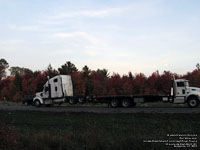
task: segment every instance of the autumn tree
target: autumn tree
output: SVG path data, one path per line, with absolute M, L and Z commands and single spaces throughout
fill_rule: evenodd
M 188 79 L 190 82 L 189 81 L 190 85 L 190 86 L 199 87 L 200 87 L 200 70 L 198 69 L 196 69 L 191 72 L 189 72 L 185 75 L 182 77 Z
M 8 62 L 4 59 L 2 59 L 4 58 L 0 59 L 0 80 L 4 77 L 6 77 L 6 70 L 9 66 Z
M 106 95 L 107 91 L 106 84 L 109 78 L 108 75 L 108 71 L 105 69 L 101 69 L 103 70 L 98 69 L 97 71 L 92 71 L 90 76 L 92 81 L 93 87 L 92 91 L 92 95 L 100 95 L 98 96 Z
M 133 86 L 132 82 L 129 77 L 130 76 L 124 75 L 122 77 L 118 74 L 114 73 L 109 79 L 107 83 L 108 96 L 109 95 L 129 95 L 133 94 Z
M 5 78 L 7 79 L 0 80 L 0 99 L 3 100 L 3 97 L 8 97 L 9 93 L 9 86 L 12 81 L 10 78 Z
M 159 87 L 160 88 L 161 88 L 158 81 L 160 77 L 160 75 L 158 71 L 157 71 L 155 72 L 154 72 L 148 77 L 147 82 L 147 86 L 146 90 L 147 94 L 158 94 Z
M 82 73 L 80 72 L 74 72 L 71 74 L 73 86 L 74 91 L 74 95 L 77 95 L 75 96 L 80 95 L 85 95 L 85 90 L 84 81 L 82 77 Z
M 147 78 L 143 73 L 138 73 L 140 74 L 136 74 L 133 82 L 133 92 L 134 94 L 138 94 L 141 95 L 145 93 L 146 84 Z
M 170 89 L 172 85 L 171 79 L 172 73 L 169 71 L 164 71 L 163 74 L 162 73 L 158 79 L 157 85 L 157 89 L 160 94 L 169 94 L 170 93 Z

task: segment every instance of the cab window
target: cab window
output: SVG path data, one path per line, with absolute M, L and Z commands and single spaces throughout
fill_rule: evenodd
M 189 82 L 185 82 L 185 86 L 188 87 L 189 87 Z
M 184 85 L 185 87 L 184 82 L 177 82 L 177 87 L 184 87 Z
M 49 88 L 47 87 L 45 87 L 45 92 L 49 91 Z

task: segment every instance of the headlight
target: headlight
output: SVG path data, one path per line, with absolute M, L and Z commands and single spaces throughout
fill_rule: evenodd
M 197 95 L 200 97 L 200 94 Z

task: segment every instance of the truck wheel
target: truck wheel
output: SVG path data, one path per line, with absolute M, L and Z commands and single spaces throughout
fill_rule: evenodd
M 115 99 L 114 99 L 110 101 L 110 106 L 114 108 L 115 108 L 119 106 L 119 100 Z
M 74 98 L 70 98 L 69 101 L 70 104 L 76 104 L 77 102 L 78 101 Z
M 127 108 L 131 106 L 131 101 L 127 99 L 124 99 L 124 101 L 123 99 L 121 103 L 123 107 Z
M 191 109 L 192 108 L 198 107 L 199 103 L 199 102 L 198 98 L 194 97 L 192 97 L 188 99 L 188 105 Z
M 36 107 L 40 107 L 41 104 L 39 100 L 35 100 L 35 102 L 34 103 Z
M 84 97 L 80 97 L 79 99 L 78 97 L 78 103 L 83 104 L 86 102 L 85 98 Z

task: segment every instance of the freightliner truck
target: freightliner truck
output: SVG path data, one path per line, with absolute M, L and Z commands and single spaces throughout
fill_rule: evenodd
M 107 103 L 108 105 L 109 106 L 114 108 L 119 107 L 132 107 L 136 105 L 136 103 L 155 102 L 161 101 L 166 102 L 177 103 L 182 104 L 187 103 L 189 107 L 194 108 L 194 107 L 198 107 L 200 102 L 200 88 L 192 87 L 189 86 L 189 81 L 184 79 L 175 79 L 173 75 L 172 78 L 172 85 L 171 90 L 168 95 L 131 95 L 109 96 L 74 96 L 73 93 L 73 86 L 71 78 L 71 76 L 67 75 L 58 75 L 50 79 L 48 78 L 47 82 L 44 85 L 43 91 L 41 92 L 36 93 L 35 97 L 33 99 L 33 104 L 37 107 L 44 105 L 60 104 L 65 103 L 75 104 L 79 103 L 82 104 L 87 102 L 96 103 Z

